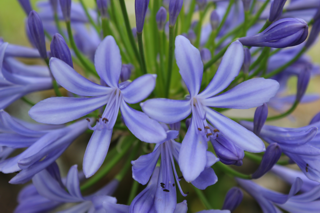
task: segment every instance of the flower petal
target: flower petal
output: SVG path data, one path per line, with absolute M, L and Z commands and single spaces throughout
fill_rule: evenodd
M 129 129 L 139 140 L 150 143 L 157 143 L 163 141 L 166 137 L 167 135 L 165 131 L 160 124 L 156 121 L 148 117 L 145 113 L 135 110 L 130 107 L 123 101 L 120 108 L 125 124 Z
M 279 83 L 275 80 L 260 78 L 248 80 L 238 85 L 232 89 L 218 96 L 203 100 L 203 104 L 212 107 L 224 108 L 245 109 L 256 107 L 261 105 L 267 102 L 275 95 L 279 88 Z
M 101 78 L 104 80 L 107 85 L 113 87 L 117 88 L 121 71 L 122 64 L 121 59 L 120 51 L 113 37 L 111 36 L 107 36 L 100 44 L 97 49 L 95 55 L 94 62 L 95 60 L 95 66 L 96 70 Z
M 68 173 L 66 183 L 66 187 L 70 195 L 71 195 L 80 199 L 83 199 L 80 190 L 80 186 L 78 174 L 77 165 L 73 165 L 70 169 Z
M 0 46 L 0 70 L 2 70 L 3 62 L 6 51 L 8 44 L 9 43 L 4 42 L 6 43 L 1 43 Z M 1 71 L 0 73 L 0 78 L 1 76 Z
M 192 182 L 193 185 L 199 189 L 204 190 L 209 186 L 215 184 L 218 180 L 218 178 L 215 173 L 213 169 L 209 167 L 209 168 L 204 169 L 198 177 L 193 181 Z
M 161 148 L 157 147 L 152 151 L 154 152 L 148 153 L 150 154 L 140 156 L 137 160 L 131 162 L 132 166 L 132 178 L 141 184 L 145 185 L 149 180 L 155 168 L 160 155 L 160 149 Z
M 31 145 L 39 139 L 38 137 L 32 137 L 22 136 L 17 134 L 11 133 L 1 133 L 0 142 L 0 146 L 5 146 L 15 148 L 22 148 L 31 146 Z
M 87 178 L 91 177 L 99 169 L 103 162 L 107 154 L 110 144 L 112 133 L 112 129 L 107 129 L 105 128 L 101 130 L 95 130 L 91 137 L 86 149 L 84 156 L 83 163 L 83 170 L 86 177 Z
M 90 81 L 78 73 L 71 67 L 63 61 L 59 59 L 52 57 L 50 60 L 50 69 L 56 80 L 60 85 L 69 91 L 78 95 L 83 96 L 95 96 L 106 95 L 110 93 L 110 92 L 114 89 L 103 86 L 97 84 Z
M 217 94 L 226 88 L 234 79 L 238 74 L 242 66 L 244 59 L 244 53 L 242 44 L 238 41 L 234 41 L 229 47 L 224 55 L 217 71 L 214 77 L 207 87 L 200 95 L 201 97 L 206 98 L 211 97 Z
M 200 137 L 197 133 L 193 124 L 192 120 L 191 123 L 187 132 L 182 142 L 180 150 L 179 159 L 179 163 L 180 169 L 183 174 L 184 179 L 188 182 L 190 182 L 196 179 L 201 173 L 205 168 L 207 161 L 206 154 L 207 146 L 207 142 L 202 139 L 204 137 Z
M 37 121 L 41 123 L 52 124 L 61 124 L 69 122 L 79 118 L 86 115 L 104 105 L 107 103 L 108 99 L 106 96 L 97 96 L 99 97 L 87 98 L 61 97 L 57 97 L 45 99 L 46 100 L 41 101 L 31 108 L 29 112 L 30 117 Z
M 90 201 L 87 201 L 83 202 L 72 207 L 65 210 L 59 211 L 59 213 L 84 213 L 88 212 L 88 211 L 92 205 L 92 202 Z
M 185 199 L 183 202 L 177 204 L 175 209 L 174 213 L 187 213 L 188 209 L 187 202 Z
M 181 76 L 188 88 L 190 95 L 193 96 L 198 95 L 201 84 L 203 72 L 203 65 L 200 54 L 199 50 L 192 45 L 188 39 L 183 36 L 180 35 L 176 37 L 175 44 L 175 55 L 177 64 L 180 70 L 179 73 L 180 71 Z
M 213 126 L 215 126 L 218 130 L 222 132 L 226 138 L 232 141 L 235 145 L 244 150 L 255 153 L 260 152 L 264 152 L 265 148 L 264 144 L 261 139 L 252 132 L 248 130 L 239 124 L 219 113 L 212 110 L 213 109 L 206 108 L 207 116 L 207 118 Z
M 189 100 L 180 100 L 160 99 L 150 99 L 152 100 L 148 100 L 145 102 L 140 104 L 142 108 L 142 109 L 147 115 L 156 120 L 165 123 L 170 124 L 175 123 L 184 119 L 191 113 L 191 109 L 190 102 Z
M 155 86 L 156 80 L 156 75 L 148 74 L 140 77 L 136 79 L 121 91 L 126 102 L 132 104 L 137 103 L 143 100 L 149 96 L 149 95 L 153 90 Z

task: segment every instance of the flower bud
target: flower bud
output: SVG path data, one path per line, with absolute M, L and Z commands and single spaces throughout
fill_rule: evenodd
M 28 17 L 28 28 L 30 35 L 30 37 L 34 43 L 33 43 L 38 50 L 41 57 L 45 59 L 47 58 L 47 53 L 46 49 L 45 36 L 43 27 L 42 22 L 39 15 L 34 11 L 31 11 Z
M 216 138 L 211 138 L 210 140 L 213 146 L 217 156 L 223 164 L 241 166 L 243 162 L 242 161 L 242 160 L 244 156 L 244 151 L 236 146 L 222 135 L 223 134 L 217 134 Z
M 58 2 L 58 0 L 49 0 L 49 1 L 54 12 L 55 14 L 57 12 Z
M 31 11 L 32 11 L 32 7 L 30 3 L 30 0 L 18 0 L 21 6 L 25 12 L 27 16 L 28 16 Z
M 316 114 L 312 119 L 309 124 L 310 125 L 316 123 L 320 121 L 320 112 Z
M 206 49 L 208 48 L 204 48 L 202 49 L 201 49 L 200 53 L 202 62 L 205 63 L 207 63 L 211 58 L 211 54 L 210 50 Z
M 261 177 L 271 169 L 277 162 L 281 156 L 282 151 L 281 150 L 280 146 L 276 143 L 273 143 L 268 146 L 262 158 L 262 160 L 257 170 L 253 173 L 251 177 L 254 179 L 257 179 Z
M 134 68 L 135 67 L 131 64 L 123 64 L 121 70 L 120 78 L 121 82 L 123 82 L 129 80 L 131 76 L 132 71 Z
M 196 36 L 195 32 L 191 29 L 189 29 L 187 36 L 187 38 L 191 41 L 189 42 L 194 43 L 196 40 Z
M 97 5 L 97 6 L 101 16 L 104 18 L 107 18 L 108 16 L 108 7 L 107 0 L 98 0 L 96 1 Z
M 220 21 L 220 20 L 219 16 L 215 10 L 214 9 L 211 13 L 210 18 L 210 22 L 212 30 L 214 30 L 218 28 Z
M 277 20 L 281 17 L 284 5 L 285 5 L 286 1 L 287 0 L 273 0 L 271 3 L 271 5 L 269 17 L 269 21 L 272 22 L 276 21 Z
M 199 10 L 204 10 L 207 4 L 207 0 L 195 0 L 198 2 L 196 2 L 199 8 Z
M 233 187 L 228 191 L 223 205 L 222 210 L 230 210 L 230 212 L 232 212 L 238 207 L 241 202 L 243 198 L 243 193 L 240 188 L 236 187 Z
M 135 7 L 136 23 L 137 33 L 142 33 L 144 23 L 147 10 L 149 2 L 149 0 L 135 0 Z
M 311 47 L 314 43 L 316 39 L 317 39 L 320 32 L 320 18 L 318 19 L 313 23 L 311 31 L 309 36 L 305 44 L 305 48 L 307 48 L 307 49 Z
M 253 36 L 244 37 L 239 39 L 239 40 L 243 45 L 248 46 L 266 47 L 281 48 L 298 45 L 302 43 L 307 38 L 308 34 L 308 25 L 304 20 L 296 18 L 285 18 L 277 21 L 273 23 L 265 30 L 263 32 Z
M 183 0 L 170 0 L 169 7 L 169 24 L 170 26 L 174 26 L 176 22 L 176 20 L 182 8 L 183 2 Z
M 268 107 L 264 102 L 264 104 L 256 108 L 255 114 L 254 117 L 254 125 L 253 132 L 257 135 L 259 135 L 262 128 L 267 118 L 268 114 Z
M 244 57 L 243 70 L 245 74 L 248 74 L 249 72 L 250 67 L 251 63 L 251 54 L 249 49 L 244 47 Z
M 164 30 L 165 25 L 167 17 L 167 12 L 165 8 L 163 7 L 161 7 L 158 11 L 156 15 L 156 20 L 158 28 L 158 30 L 162 30 L 160 31 Z
M 70 21 L 71 7 L 71 0 L 60 0 L 60 5 L 63 15 L 65 21 Z
M 69 49 L 64 39 L 60 34 L 57 33 L 53 36 L 52 41 L 50 46 L 52 58 L 53 57 L 57 58 L 63 61 L 73 68 L 73 66 L 71 54 Z
M 251 4 L 252 0 L 242 0 L 244 9 L 244 11 L 249 11 Z
M 296 101 L 300 101 L 304 95 L 308 86 L 310 80 L 311 74 L 311 70 L 307 67 L 305 67 L 299 74 L 298 76 L 297 87 Z

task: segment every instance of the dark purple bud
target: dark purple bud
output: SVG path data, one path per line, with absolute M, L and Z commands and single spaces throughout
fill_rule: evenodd
M 320 1 L 318 1 L 317 4 L 316 8 L 317 7 L 318 8 L 316 13 L 313 18 L 314 21 L 316 21 L 320 19 Z
M 243 198 L 243 193 L 240 188 L 236 187 L 232 187 L 228 192 L 225 198 L 224 204 L 223 205 L 222 210 L 230 210 L 230 212 L 232 212 L 238 207 L 241 202 Z
M 311 31 L 309 36 L 305 44 L 305 46 L 307 49 L 311 47 L 314 43 L 318 37 L 318 36 L 320 32 L 320 18 L 318 19 L 313 23 Z
M 197 2 L 197 4 L 199 8 L 199 10 L 204 10 L 207 4 L 207 0 L 196 0 Z
M 241 161 L 244 157 L 244 151 L 236 146 L 222 135 L 218 133 L 215 139 L 211 138 L 210 140 L 213 146 L 217 156 L 223 164 L 232 165 L 241 166 L 243 162 Z
M 279 48 L 283 48 L 291 46 L 295 46 L 302 43 L 307 38 L 308 34 L 308 25 L 304 20 L 296 18 L 285 18 L 277 21 L 273 23 L 265 30 L 263 32 L 253 36 L 244 37 L 239 39 L 242 44 L 246 46 L 268 47 Z
M 31 11 L 32 11 L 32 7 L 30 3 L 30 0 L 18 0 L 21 6 L 25 12 L 27 16 L 28 16 Z
M 175 130 L 179 131 L 180 129 L 181 123 L 179 122 L 175 122 L 177 123 L 170 124 L 170 128 L 171 130 Z
M 250 67 L 251 63 L 251 54 L 249 49 L 244 47 L 244 58 L 243 69 L 244 73 L 248 74 L 249 72 Z
M 70 21 L 71 5 L 71 0 L 60 0 L 60 5 L 63 15 L 65 21 Z
M 129 80 L 131 76 L 132 71 L 134 68 L 135 67 L 131 64 L 123 64 L 122 67 L 120 77 L 121 82 L 123 82 Z
M 137 36 L 137 28 L 133 27 L 135 28 L 132 28 L 132 33 L 135 39 Z
M 309 124 L 310 125 L 316 123 L 320 121 L 320 112 L 316 114 L 312 119 Z
M 271 5 L 269 17 L 269 21 L 272 22 L 276 21 L 277 20 L 281 17 L 284 5 L 285 5 L 286 1 L 287 0 L 273 0 L 271 3 Z
M 34 11 L 31 11 L 28 17 L 28 28 L 30 35 L 30 37 L 34 43 L 35 47 L 37 48 L 39 52 L 41 57 L 45 59 L 47 58 L 47 53 L 46 49 L 45 36 L 43 27 L 42 22 L 39 15 Z
M 165 25 L 167 17 L 167 12 L 165 8 L 163 7 L 161 7 L 157 13 L 156 16 L 156 20 L 158 28 L 158 30 L 164 30 Z
M 149 0 L 135 0 L 135 7 L 136 23 L 137 33 L 141 33 L 142 32 L 144 23 L 147 10 L 149 4 Z
M 251 177 L 254 179 L 257 179 L 261 177 L 271 169 L 277 162 L 281 156 L 282 151 L 281 150 L 280 146 L 276 143 L 273 143 L 268 146 L 262 158 L 262 160 L 257 170 L 253 173 Z
M 254 127 L 253 132 L 257 135 L 259 135 L 262 128 L 267 118 L 268 114 L 268 108 L 267 104 L 264 103 L 264 104 L 256 108 L 256 109 L 254 117 Z
M 309 67 L 305 67 L 299 74 L 298 76 L 297 87 L 296 101 L 300 101 L 304 95 L 308 86 L 310 80 L 311 74 L 311 69 L 310 71 Z
M 176 22 L 176 20 L 182 8 L 183 2 L 183 0 L 170 0 L 169 7 L 169 24 L 170 26 L 174 26 Z
M 53 36 L 52 41 L 50 46 L 51 52 L 51 56 L 59 59 L 63 61 L 69 65 L 69 66 L 73 67 L 71 53 L 64 39 L 60 34 L 57 33 Z
M 187 130 L 188 129 L 190 125 L 191 121 L 191 118 L 187 118 L 189 119 L 186 119 L 185 123 L 186 125 Z
M 189 29 L 187 36 L 187 38 L 191 41 L 189 42 L 194 43 L 196 40 L 196 36 L 195 32 L 191 29 Z
M 58 2 L 58 0 L 49 0 L 52 8 L 55 13 L 57 12 Z
M 210 22 L 212 30 L 214 30 L 218 28 L 220 21 L 220 20 L 219 16 L 215 10 L 214 9 L 211 13 L 210 18 Z
M 249 11 L 251 4 L 252 0 L 242 0 L 244 9 L 244 11 Z
M 203 48 L 203 50 L 202 48 L 200 52 L 201 58 L 203 63 L 207 63 L 211 58 L 211 54 L 210 50 L 206 49 L 208 48 Z
M 102 17 L 107 18 L 108 16 L 108 5 L 107 0 L 98 0 L 96 1 L 98 9 Z

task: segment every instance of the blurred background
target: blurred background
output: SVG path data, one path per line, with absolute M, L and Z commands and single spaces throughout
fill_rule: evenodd
M 20 45 L 31 46 L 27 39 L 25 32 L 25 20 L 26 16 L 19 4 L 17 0 L 0 0 L 0 36 L 7 42 Z M 313 116 L 320 111 L 320 101 L 306 104 L 301 104 L 290 117 L 268 123 L 273 125 L 289 127 L 298 127 L 307 125 Z M 8 175 L 0 173 L 0 213 L 12 213 L 17 204 L 17 197 L 19 190 L 24 186 L 20 185 L 11 185 L 7 182 L 15 175 L 9 174 Z M 83 135 L 69 147 L 59 160 L 58 163 L 63 177 L 73 164 L 78 164 L 80 169 L 82 164 L 82 160 L 88 139 L 88 135 Z M 223 174 L 219 171 L 215 171 L 219 177 L 218 183 L 207 188 L 205 192 L 209 200 L 216 209 L 221 208 L 223 201 L 228 189 L 236 184 L 232 177 Z M 265 187 L 281 192 L 286 193 L 289 186 L 272 174 L 268 174 L 261 178 L 254 181 Z M 6 109 L 11 115 L 25 120 L 32 121 L 27 112 L 30 108 L 30 106 L 19 100 Z M 199 200 L 189 184 L 183 183 L 182 186 L 185 192 L 191 191 L 187 198 L 190 213 L 205 209 L 200 200 Z M 131 172 L 128 172 L 127 176 L 120 186 L 115 194 L 119 203 L 126 203 L 129 192 L 131 188 L 132 178 L 130 178 Z M 249 195 L 245 193 L 245 198 L 241 204 L 235 212 L 238 213 L 257 213 L 261 211 L 258 205 Z M 254 109 L 248 110 L 230 110 L 224 114 L 235 117 L 252 117 L 254 113 Z M 316 93 L 320 94 L 320 78 L 319 76 L 312 79 L 307 91 L 307 93 Z M 320 43 L 318 42 L 308 53 L 314 63 L 320 63 Z M 37 102 L 52 95 L 51 91 L 34 93 L 26 96 L 32 101 Z M 244 173 L 249 173 L 255 170 L 256 164 L 244 159 L 244 163 L 240 170 Z M 130 20 L 132 21 L 131 26 L 135 26 L 134 19 L 134 0 L 126 0 L 128 12 L 131 15 Z M 289 93 L 295 94 L 296 83 L 296 79 L 292 78 L 289 83 Z M 114 175 L 116 171 L 111 171 L 100 184 L 103 185 L 109 181 Z M 89 7 L 94 7 L 94 0 L 85 0 L 86 5 Z M 25 63 L 42 63 L 41 60 L 26 60 Z M 31 0 L 34 9 L 36 5 L 37 0 Z M 271 111 L 269 115 L 274 115 L 278 112 Z M 182 201 L 182 197 L 178 194 L 178 200 Z M 290 167 L 297 168 L 295 166 Z M 140 189 L 144 188 L 140 186 Z

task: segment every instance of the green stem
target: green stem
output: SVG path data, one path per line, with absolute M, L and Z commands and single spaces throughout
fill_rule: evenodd
M 147 74 L 146 61 L 145 62 L 144 49 L 143 44 L 142 33 L 137 33 L 138 43 L 139 47 L 140 59 L 141 69 L 143 74 Z
M 168 62 L 168 69 L 166 85 L 166 98 L 170 97 L 169 96 L 170 86 L 172 70 L 173 65 L 174 53 L 174 37 L 175 31 L 174 26 L 169 26 L 169 47 Z
M 215 165 L 217 166 L 226 173 L 232 176 L 237 177 L 244 179 L 252 179 L 250 175 L 243 174 L 237 171 L 226 165 L 221 162 L 217 162 Z
M 202 25 L 205 13 L 206 12 L 202 10 L 201 12 L 200 10 L 200 15 L 199 22 L 197 24 L 196 30 L 197 28 L 196 36 L 195 47 L 197 47 L 198 48 L 200 44 L 200 40 L 201 34 Z
M 261 6 L 256 14 L 253 18 L 248 27 L 248 29 L 255 24 L 258 20 L 262 13 L 265 9 L 269 3 L 270 1 L 271 0 L 266 0 L 262 6 Z
M 50 76 L 51 74 L 53 88 L 55 92 L 56 96 L 62 96 L 59 90 L 59 87 L 53 75 L 52 74 L 49 64 L 49 59 L 45 59 L 45 62 L 50 72 Z
M 184 23 L 185 23 L 183 29 L 183 31 L 181 31 L 187 33 L 189 28 L 190 28 L 192 20 L 192 16 L 193 16 L 196 4 L 196 1 L 191 1 L 188 13 L 186 19 Z
M 200 200 L 205 207 L 205 208 L 209 210 L 212 209 L 213 209 L 213 208 L 208 201 L 205 196 L 203 192 L 204 191 L 202 191 L 199 189 L 195 187 L 194 188 L 193 186 L 194 190 L 198 196 Z
M 34 106 L 36 104 L 34 103 L 27 98 L 25 97 L 21 97 L 21 101 L 22 99 L 23 101 L 31 106 Z
M 83 1 L 84 0 L 79 0 L 82 7 L 85 12 L 86 15 L 91 25 L 94 27 L 98 34 L 100 34 L 100 31 L 98 26 L 96 25 L 91 16 L 89 13 L 89 12 Z
M 132 185 L 132 187 L 129 195 L 128 202 L 127 202 L 128 204 L 129 206 L 135 197 L 136 196 L 139 184 L 137 181 L 134 181 Z
M 232 7 L 232 4 L 233 6 L 235 0 L 230 0 L 226 11 L 216 31 L 216 35 L 218 35 L 224 24 L 229 14 Z
M 159 47 L 159 57 L 160 61 L 159 67 L 160 65 L 160 71 L 159 69 L 157 80 L 160 83 L 156 84 L 159 85 L 160 91 L 162 92 L 164 88 L 165 83 L 164 70 L 164 57 L 163 59 L 164 51 L 163 46 L 165 45 L 164 42 L 165 40 L 163 38 L 163 31 L 159 31 L 159 43 L 158 41 Z M 160 94 L 163 95 L 165 94 Z
M 105 38 L 108 34 L 109 29 L 108 22 L 110 20 L 106 19 L 108 18 L 102 17 L 102 21 L 101 25 L 102 23 L 103 38 Z
M 261 64 L 262 60 L 265 58 L 268 53 L 267 48 L 264 48 L 258 58 L 251 64 L 250 69 L 251 70 L 253 70 L 257 65 Z
M 128 16 L 126 7 L 125 2 L 124 0 L 119 0 L 125 24 L 127 33 L 133 50 L 137 60 L 140 62 L 141 62 L 140 59 L 139 54 L 134 38 L 131 28 Z M 142 64 L 139 65 L 142 67 Z
M 220 52 L 215 55 L 214 56 L 213 58 L 204 65 L 204 71 L 210 67 L 211 66 L 222 57 L 228 48 L 231 43 L 229 44 L 223 48 Z
M 280 119 L 285 117 L 291 114 L 296 108 L 299 104 L 299 101 L 295 101 L 293 105 L 292 105 L 290 109 L 283 113 L 279 115 L 270 117 L 267 118 L 267 121 L 270 121 Z
M 254 154 L 247 152 L 245 152 L 245 157 L 246 157 L 254 162 L 258 164 L 260 164 L 262 160 L 262 156 L 258 156 Z M 289 160 L 287 159 L 285 160 L 277 160 L 279 161 L 275 164 L 282 165 L 287 165 L 289 164 Z

